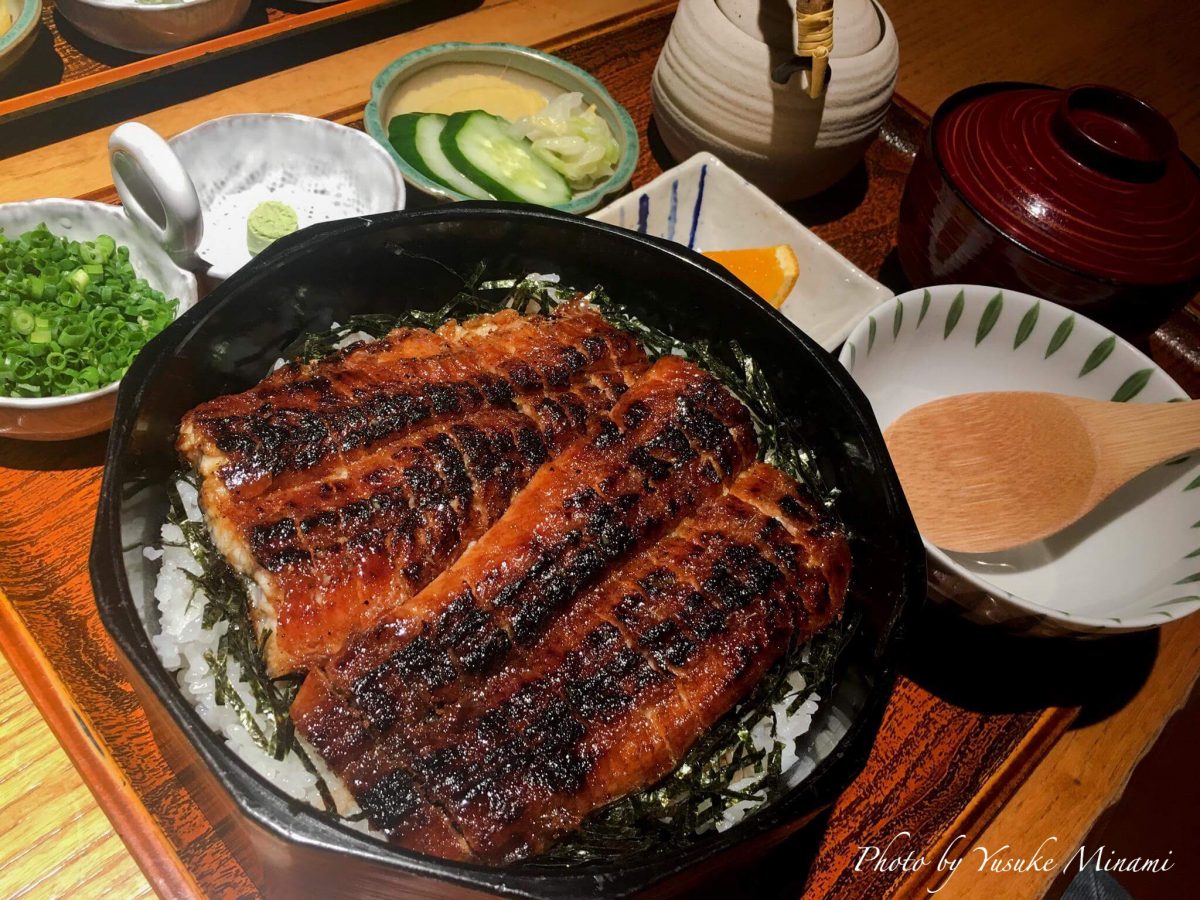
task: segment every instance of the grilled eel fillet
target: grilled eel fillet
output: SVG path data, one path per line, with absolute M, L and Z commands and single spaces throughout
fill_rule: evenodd
M 549 316 L 522 316 L 510 310 L 429 331 L 403 328 L 376 342 L 360 343 L 319 362 L 286 364 L 249 391 L 208 401 L 185 415 L 177 447 L 201 476 L 200 499 L 218 548 L 235 569 L 252 578 L 261 591 L 252 604 L 251 617 L 263 646 L 268 672 L 274 676 L 303 670 L 338 653 L 349 637 L 403 605 L 488 529 L 540 465 L 582 433 L 588 422 L 611 407 L 648 362 L 632 337 L 608 325 L 592 308 L 572 302 Z
M 755 444 L 747 412 L 711 376 L 673 356 L 659 361 L 591 430 L 536 475 L 487 534 L 392 619 L 358 638 L 338 659 L 308 675 L 291 709 L 295 725 L 345 783 L 374 824 L 402 846 L 448 858 L 507 861 L 538 853 L 581 823 L 588 812 L 654 783 L 674 768 L 697 738 L 739 701 L 788 649 L 839 616 L 850 566 L 846 540 L 794 480 L 769 465 L 754 464 Z

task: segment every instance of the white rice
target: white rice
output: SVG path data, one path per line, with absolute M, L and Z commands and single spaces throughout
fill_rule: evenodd
M 232 707 L 216 703 L 216 682 L 205 655 L 217 654 L 220 637 L 227 631 L 228 623 L 220 620 L 211 629 L 203 626 L 203 615 L 209 599 L 202 588 L 187 575 L 202 575 L 202 568 L 186 544 L 181 528 L 168 522 L 161 529 L 162 547 L 144 549 L 145 557 L 162 562 L 154 593 L 159 612 L 160 632 L 150 639 L 164 666 L 175 674 L 181 690 L 209 728 L 224 738 L 228 746 L 262 776 L 289 795 L 323 809 L 316 776 L 307 770 L 295 750 L 279 761 L 258 747 Z M 344 815 L 356 810 L 353 801 L 311 748 L 304 749 L 322 775 Z M 257 704 L 236 660 L 227 660 L 228 680 L 252 712 Z M 183 480 L 176 483 L 188 521 L 202 522 L 195 487 Z M 254 717 L 268 739 L 274 735 L 273 719 L 266 713 Z

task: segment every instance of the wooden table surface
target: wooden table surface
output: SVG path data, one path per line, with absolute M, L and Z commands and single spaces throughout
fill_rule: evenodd
M 1131 7 L 1084 0 L 1010 0 L 1005 4 L 963 4 L 957 0 L 893 0 L 888 6 L 902 45 L 898 92 L 929 114 L 951 92 L 978 81 L 1004 79 L 1040 81 L 1059 85 L 1096 81 L 1121 85 L 1154 103 L 1175 122 L 1184 149 L 1200 158 L 1200 68 L 1195 63 L 1195 48 L 1200 42 L 1200 5 L 1172 0 L 1149 0 Z M 4 661 L 0 658 L 0 861 L 0 896 L 139 896 L 150 892 L 149 886 Z M 1054 832 L 1063 847 L 1078 845 L 1102 811 L 1118 798 L 1133 768 L 1189 694 L 1200 666 L 1200 616 L 1162 630 L 1155 665 L 1135 695 L 1113 714 L 1065 735 L 993 821 L 978 843 L 991 848 L 1010 843 L 1019 852 L 1029 842 Z M 360 103 L 369 77 L 394 56 L 388 39 L 308 65 L 304 81 L 282 76 L 234 86 L 141 116 L 167 134 L 225 112 L 274 109 L 327 112 Z M 568 5 L 536 0 L 485 0 L 477 9 L 429 29 L 430 42 L 455 37 L 530 43 L 579 30 L 622 11 L 648 5 L 631 0 L 578 0 Z M 10 157 L 0 167 L 0 201 L 46 196 L 76 196 L 109 184 L 104 147 L 109 125 Z M 973 873 L 965 865 L 941 896 L 1034 896 L 1047 889 L 1052 873 Z

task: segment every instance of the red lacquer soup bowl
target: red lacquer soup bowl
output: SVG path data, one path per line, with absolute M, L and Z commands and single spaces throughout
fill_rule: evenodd
M 937 111 L 907 182 L 900 213 L 898 251 L 902 267 L 913 286 L 950 282 L 994 284 L 1046 297 L 1133 335 L 1148 333 L 1200 289 L 1200 171 L 1180 150 L 1171 123 L 1146 103 L 1111 87 L 1083 86 L 1062 90 L 1034 84 L 994 83 L 974 86 L 950 96 Z

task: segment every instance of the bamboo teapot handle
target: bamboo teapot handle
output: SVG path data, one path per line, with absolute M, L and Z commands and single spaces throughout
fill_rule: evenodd
M 810 97 L 818 98 L 825 88 L 829 64 L 828 60 L 833 48 L 833 0 L 794 0 L 795 16 L 794 38 L 796 56 L 803 58 L 810 58 L 812 62 L 809 83 Z

